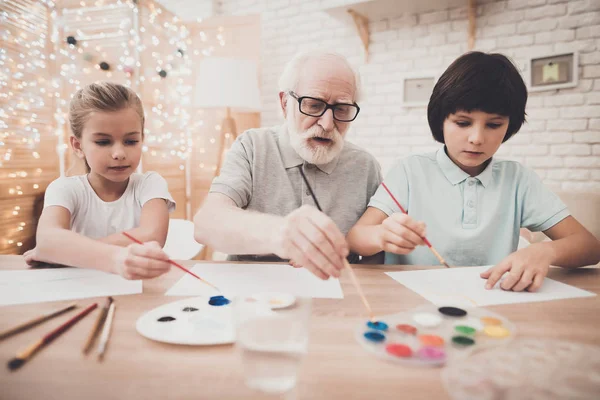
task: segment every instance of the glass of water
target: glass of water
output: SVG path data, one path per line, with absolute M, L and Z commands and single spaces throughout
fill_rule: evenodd
M 279 399 L 294 400 L 296 395 L 296 384 L 300 363 L 308 348 L 308 337 L 311 302 L 311 298 L 296 298 L 294 304 L 288 307 L 279 309 L 271 309 L 270 305 L 263 301 L 258 301 L 251 297 L 242 297 L 234 300 L 234 314 L 236 330 L 236 347 L 241 359 L 246 385 L 250 388 Z

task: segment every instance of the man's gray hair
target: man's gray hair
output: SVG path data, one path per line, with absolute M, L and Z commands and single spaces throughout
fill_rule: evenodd
M 355 80 L 355 92 L 354 101 L 357 102 L 360 100 L 361 88 L 360 73 L 349 62 L 347 58 L 336 52 L 319 50 L 298 52 L 285 66 L 279 80 L 279 91 L 286 93 L 290 91 L 296 91 L 299 82 L 300 72 L 307 61 L 323 58 L 333 57 L 343 62 L 353 72 Z

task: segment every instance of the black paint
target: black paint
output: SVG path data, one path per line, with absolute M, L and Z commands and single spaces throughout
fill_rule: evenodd
M 466 315 L 467 315 L 467 311 L 464 310 L 456 307 L 441 307 L 437 310 L 441 313 L 447 316 L 458 317 L 462 317 Z
M 198 309 L 193 307 L 186 307 L 181 310 L 184 312 L 193 312 L 198 311 Z
M 176 320 L 176 318 L 169 316 L 165 316 L 160 318 L 156 321 L 161 322 L 170 322 Z

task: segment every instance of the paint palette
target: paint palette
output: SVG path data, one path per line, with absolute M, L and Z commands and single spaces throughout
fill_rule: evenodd
M 200 297 L 182 300 L 160 306 L 144 314 L 137 320 L 136 329 L 142 335 L 152 340 L 168 343 L 190 345 L 216 345 L 234 343 L 235 337 L 232 309 L 229 299 L 222 296 Z
M 367 350 L 377 356 L 393 362 L 419 366 L 441 366 L 455 359 L 463 358 L 474 351 L 504 344 L 511 340 L 516 334 L 516 327 L 506 319 L 499 315 L 482 308 L 439 307 L 434 305 L 426 305 L 406 312 L 379 317 L 377 322 L 368 321 L 360 324 L 355 331 L 356 340 Z
M 595 400 L 599 398 L 600 388 L 600 347 L 561 340 L 533 338 L 519 338 L 506 347 L 493 349 L 477 353 L 463 362 L 456 362 L 444 369 L 442 376 L 445 388 L 452 398 L 458 400 L 479 400 L 507 398 L 514 399 L 533 399 L 556 400 L 562 399 Z

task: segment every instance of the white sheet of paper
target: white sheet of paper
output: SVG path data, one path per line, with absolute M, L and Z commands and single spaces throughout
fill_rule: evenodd
M 262 292 L 283 292 L 292 294 L 299 297 L 324 298 L 343 298 L 343 293 L 338 279 L 331 278 L 326 281 L 321 280 L 304 268 L 294 268 L 288 265 L 274 264 L 207 264 L 197 264 L 192 268 L 192 272 L 219 288 L 221 293 L 186 273 L 173 287 L 167 291 L 166 296 L 196 296 L 201 295 L 212 296 L 220 294 L 231 297 L 251 295 Z
M 75 268 L 58 268 L 54 269 L 30 270 L 18 270 L 0 271 L 0 305 L 9 305 L 56 301 L 106 296 L 112 296 L 143 293 L 142 281 L 129 281 L 117 275 L 94 270 Z
M 499 304 L 509 304 L 595 296 L 596 294 L 551 279 L 545 278 L 541 289 L 536 292 L 515 292 L 502 290 L 499 286 L 499 281 L 492 290 L 485 289 L 485 280 L 479 277 L 480 273 L 490 268 L 485 266 L 483 267 L 473 267 L 427 270 L 386 272 L 386 274 L 398 282 L 417 293 L 436 305 L 452 304 L 470 306 L 483 306 Z

